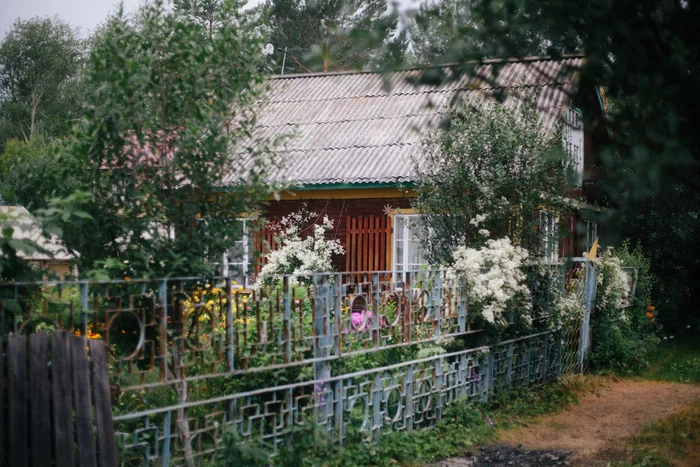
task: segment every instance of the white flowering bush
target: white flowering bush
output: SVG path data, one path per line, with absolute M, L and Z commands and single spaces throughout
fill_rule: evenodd
M 597 306 L 600 308 L 606 308 L 610 307 L 619 311 L 621 318 L 625 316 L 623 309 L 629 305 L 631 285 L 629 276 L 623 269 L 622 259 L 614 255 L 612 249 L 608 248 L 595 262 L 599 270 L 597 280 L 598 291 L 597 292 Z
M 516 299 L 528 300 L 529 296 L 529 290 L 526 284 L 526 276 L 522 269 L 524 261 L 528 258 L 528 252 L 522 248 L 513 245 L 508 237 L 498 239 L 488 239 L 481 248 L 468 248 L 462 245 L 453 251 L 453 261 L 448 274 L 455 279 L 465 279 L 466 285 L 467 301 L 470 307 L 470 312 L 476 311 L 490 324 L 505 325 L 508 321 L 506 314 L 509 305 Z M 529 308 L 526 315 L 529 319 Z
M 658 336 L 662 329 L 657 321 L 657 310 L 652 302 L 651 285 L 654 279 L 649 272 L 650 262 L 639 246 L 631 250 L 629 242 L 624 241 L 619 247 L 606 249 L 593 263 L 597 270 L 596 308 L 591 317 L 591 325 L 595 328 L 590 357 L 591 368 L 598 370 L 611 370 L 623 374 L 636 374 L 648 367 L 660 341 Z M 637 282 L 635 296 L 631 295 L 633 282 Z M 625 268 L 637 268 L 630 277 Z
M 334 224 L 328 217 L 324 217 L 322 223 L 310 225 L 311 233 L 303 238 L 302 233 L 303 226 L 313 219 L 319 216 L 314 213 L 297 212 L 284 217 L 281 221 L 281 229 L 279 233 L 281 248 L 266 255 L 267 263 L 261 270 L 256 279 L 255 288 L 259 289 L 265 284 L 269 284 L 276 275 L 291 275 L 293 282 L 297 283 L 309 280 L 312 274 L 316 272 L 327 272 L 333 270 L 332 259 L 333 255 L 342 255 L 346 253 L 338 240 L 326 240 L 326 233 L 334 228 Z
M 584 273 L 585 269 L 581 268 L 575 272 L 573 276 L 569 279 L 563 292 L 560 287 L 556 286 L 551 287 L 551 291 L 555 296 L 553 311 L 548 315 L 547 320 L 548 329 L 553 330 L 559 330 L 572 331 L 579 328 L 585 313 L 585 305 L 584 301 L 585 289 Z

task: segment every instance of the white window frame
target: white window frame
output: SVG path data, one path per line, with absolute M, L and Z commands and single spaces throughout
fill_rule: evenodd
M 392 264 L 393 278 L 394 282 L 405 282 L 410 255 L 408 245 L 410 239 L 417 238 L 416 234 L 411 232 L 409 225 L 411 218 L 420 218 L 421 214 L 411 213 L 405 214 L 393 214 L 393 221 L 392 250 Z M 397 235 L 398 231 L 399 219 L 403 219 L 402 226 L 402 238 L 399 240 Z M 401 258 L 398 257 L 398 248 L 399 242 L 403 242 L 403 253 Z M 427 265 L 424 253 L 420 265 Z M 403 266 L 400 272 L 397 268 L 399 264 Z
M 563 138 L 564 150 L 573 168 L 576 178 L 576 183 L 578 187 L 582 187 L 584 175 L 584 139 L 583 122 L 581 112 L 575 108 L 571 107 L 567 109 L 564 120 L 564 131 Z
M 238 220 L 243 224 L 240 239 L 234 242 L 234 249 L 240 244 L 242 247 L 243 253 L 240 257 L 240 259 L 232 260 L 230 258 L 238 258 L 237 251 L 234 252 L 237 254 L 232 254 L 228 252 L 224 253 L 223 262 L 223 272 L 224 276 L 228 276 L 232 268 L 234 270 L 234 274 L 239 273 L 245 277 L 249 274 L 251 266 L 251 257 L 253 252 L 251 251 L 250 246 L 251 238 L 249 224 L 255 219 L 249 218 L 239 218 Z
M 559 259 L 559 217 L 554 213 L 541 210 L 539 213 L 539 224 L 542 241 L 542 252 L 541 256 L 544 261 L 553 262 L 557 262 Z
M 586 230 L 586 238 L 585 253 L 589 252 L 593 244 L 598 236 L 598 223 L 594 221 L 585 220 Z

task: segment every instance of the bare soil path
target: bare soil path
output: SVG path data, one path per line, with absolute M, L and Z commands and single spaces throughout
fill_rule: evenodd
M 700 385 L 681 384 L 661 382 L 622 380 L 612 380 L 594 394 L 584 395 L 579 404 L 571 406 L 556 414 L 539 418 L 527 426 L 503 432 L 498 442 L 505 449 L 509 446 L 521 446 L 525 450 L 568 452 L 572 453 L 569 459 L 573 464 L 592 465 L 598 454 L 614 448 L 636 432 L 642 425 L 662 419 L 684 406 L 700 399 Z M 439 464 L 445 466 L 472 465 L 501 465 L 497 463 L 474 462 L 465 464 L 466 459 L 451 459 Z M 516 457 L 513 464 L 506 463 L 502 465 L 530 465 L 518 462 Z M 532 465 L 549 465 L 537 463 Z

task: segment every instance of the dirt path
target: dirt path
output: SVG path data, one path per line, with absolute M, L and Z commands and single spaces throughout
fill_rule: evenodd
M 570 460 L 579 465 L 590 465 L 592 460 L 596 459 L 596 455 L 624 443 L 625 439 L 639 430 L 642 425 L 664 418 L 684 406 L 700 399 L 700 385 L 688 385 L 658 382 L 620 380 L 609 382 L 595 394 L 590 394 L 583 397 L 579 405 L 573 405 L 559 413 L 541 418 L 531 425 L 504 432 L 494 448 L 508 451 L 510 446 L 522 446 L 523 450 L 554 452 L 572 452 Z M 515 463 L 485 462 L 470 463 L 467 459 L 452 459 L 442 462 L 440 466 L 482 465 L 526 465 L 519 462 L 520 457 L 514 456 Z M 557 463 L 536 462 L 530 465 L 561 465 Z
M 681 407 L 700 399 L 700 385 L 688 385 L 658 382 L 639 382 L 622 380 L 609 383 L 596 394 L 591 394 L 582 398 L 581 403 L 559 413 L 541 418 L 538 424 L 505 432 L 501 438 L 503 443 L 520 444 L 529 449 L 550 449 L 572 451 L 576 457 L 587 457 L 635 433 L 643 425 L 660 419 L 669 415 Z

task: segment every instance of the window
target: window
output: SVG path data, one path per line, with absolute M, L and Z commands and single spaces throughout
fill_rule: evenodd
M 598 230 L 597 222 L 593 221 L 585 221 L 586 229 L 586 235 L 585 252 L 589 252 L 592 247 L 594 242 L 598 235 Z
M 229 252 L 225 254 L 224 263 L 224 275 L 232 274 L 246 275 L 250 273 L 252 265 L 251 262 L 254 256 L 253 237 L 250 231 L 250 225 L 251 219 L 239 219 L 242 224 L 241 235 L 239 239 L 234 242 L 234 246 Z
M 569 108 L 566 113 L 564 129 L 564 149 L 566 154 L 570 161 L 576 176 L 577 185 L 581 186 L 583 182 L 584 171 L 583 136 L 583 125 L 581 115 L 579 111 L 573 108 Z
M 395 280 L 405 280 L 405 274 L 398 274 L 407 271 L 415 271 L 427 263 L 425 256 L 418 234 L 420 227 L 420 216 L 416 214 L 402 215 L 394 215 L 394 230 L 393 259 L 395 276 Z
M 543 211 L 539 211 L 539 225 L 542 241 L 542 246 L 541 255 L 543 260 L 553 262 L 559 260 L 559 218 L 553 213 Z

